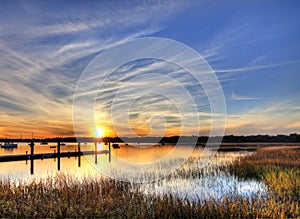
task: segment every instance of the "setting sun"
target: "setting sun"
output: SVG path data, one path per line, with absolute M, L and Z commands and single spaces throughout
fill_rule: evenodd
M 105 133 L 103 129 L 98 127 L 97 129 L 96 127 L 95 136 L 95 137 L 99 138 L 103 137 Z

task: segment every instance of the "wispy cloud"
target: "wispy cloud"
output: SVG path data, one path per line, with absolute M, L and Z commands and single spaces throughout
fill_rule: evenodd
M 263 98 L 252 97 L 246 96 L 237 95 L 234 91 L 232 91 L 230 99 L 233 100 L 239 101 L 254 100 L 259 100 Z
M 201 53 L 208 62 L 213 62 L 217 60 L 222 60 L 224 57 L 229 55 L 229 51 L 238 45 L 241 41 L 241 39 L 245 37 L 250 30 L 249 28 L 250 28 L 248 24 L 242 24 L 232 27 L 231 25 L 230 27 L 225 29 L 221 29 L 210 41 L 210 42 L 207 46 Z
M 259 56 L 254 58 L 251 63 L 251 64 L 249 65 L 254 66 L 261 62 L 267 58 L 267 55 L 261 55 Z
M 153 135 L 160 136 L 164 133 L 161 129 L 161 125 L 165 123 L 166 133 L 168 135 L 180 134 L 181 129 L 184 116 L 188 117 L 190 112 L 194 114 L 189 116 L 204 117 L 203 113 L 198 114 L 193 112 L 193 107 L 202 112 L 209 110 L 206 94 L 198 82 L 194 80 L 192 75 L 177 66 L 164 61 L 156 60 L 155 61 L 146 59 L 133 62 L 121 67 L 107 78 L 98 79 L 93 82 L 89 81 L 89 86 L 96 87 L 99 81 L 106 80 L 97 97 L 97 121 L 103 126 L 112 127 L 111 123 L 103 124 L 103 120 L 114 122 L 115 126 L 120 127 L 121 131 L 120 135 L 130 135 L 128 127 L 140 134 L 145 134 L 150 132 Z M 151 123 L 153 116 L 161 116 L 160 125 L 157 120 Z M 195 106 L 190 106 L 188 93 L 195 102 Z M 198 125 L 189 128 L 189 130 L 198 129 Z M 111 106 L 113 109 L 113 115 L 111 115 Z M 153 130 L 148 126 L 154 125 Z M 83 95 L 91 95 L 91 93 L 86 93 Z M 90 89 L 93 92 L 98 89 Z M 182 134 L 189 134 L 187 132 Z
M 181 9 L 179 4 L 170 2 L 170 5 L 153 4 L 146 7 L 142 4 L 121 4 L 114 7 L 108 3 L 102 4 L 82 4 L 83 7 L 70 7 L 62 2 L 61 6 L 67 12 L 58 14 L 55 8 L 47 10 L 43 7 L 50 7 L 54 5 L 35 4 L 29 1 L 27 5 L 17 4 L 11 15 L 3 13 L 0 23 L 0 84 L 2 91 L 0 98 L 1 117 L 2 121 L 7 121 L 3 127 L 5 133 L 14 132 L 22 126 L 23 131 L 29 129 L 42 135 L 56 135 L 64 130 L 72 130 L 72 100 L 76 83 L 81 73 L 92 58 L 104 49 L 131 39 L 156 32 L 161 29 L 161 21 Z M 24 15 L 25 19 L 12 19 L 14 15 L 20 18 Z
M 298 60 L 294 61 L 290 61 L 281 63 L 279 63 L 267 65 L 252 66 L 239 68 L 231 69 L 215 69 L 214 71 L 217 73 L 235 73 L 249 71 L 265 69 L 273 68 L 288 65 L 293 64 L 300 63 L 300 61 Z
M 248 110 L 240 114 L 229 114 L 227 117 L 227 121 L 226 134 L 235 134 L 237 135 L 242 134 L 247 135 L 248 133 L 257 134 L 274 134 L 279 133 L 284 134 L 288 134 L 292 132 L 297 132 L 300 128 L 299 121 L 300 115 L 300 111 L 294 111 L 293 103 L 285 101 L 286 102 L 282 102 L 274 104 L 269 104 L 265 106 L 261 106 L 254 108 Z
M 279 14 L 278 22 L 273 22 L 273 14 L 255 16 L 258 12 L 250 8 L 248 13 L 239 12 L 229 13 L 228 8 L 223 10 L 217 4 L 218 14 L 204 3 L 195 5 L 201 7 L 181 13 L 192 2 L 168 1 L 150 2 L 144 1 L 112 3 L 108 1 L 100 2 L 95 1 L 81 2 L 63 2 L 58 4 L 44 1 L 32 1 L 12 3 L 8 2 L 1 3 L 0 15 L 0 86 L 2 91 L 0 97 L 0 115 L 2 123 L 0 136 L 17 133 L 19 129 L 33 131 L 42 135 L 56 135 L 67 130 L 72 130 L 72 100 L 77 81 L 88 63 L 98 54 L 108 48 L 137 37 L 152 35 L 169 37 L 168 32 L 180 34 L 183 38 L 177 38 L 196 48 L 206 59 L 215 71 L 229 100 L 235 104 L 252 104 L 248 109 L 229 116 L 228 132 L 236 133 L 240 130 L 244 133 L 286 131 L 295 131 L 298 126 L 299 110 L 299 91 L 286 84 L 293 83 L 294 87 L 298 80 L 299 50 L 297 42 L 299 33 L 292 28 L 300 26 L 298 20 L 289 13 L 282 19 L 283 14 Z M 181 78 L 180 82 L 199 100 L 197 104 L 203 130 L 207 133 L 211 124 L 209 102 L 203 89 L 196 87 L 192 78 L 182 74 L 182 69 L 169 68 L 158 62 L 137 67 L 132 63 L 121 69 L 126 74 L 119 74 L 116 81 L 103 88 L 103 96 L 98 98 L 103 107 L 111 105 L 110 99 L 115 95 L 118 88 L 123 87 L 128 98 L 132 97 L 133 87 L 138 85 L 146 92 L 151 90 L 151 86 L 163 90 L 169 87 L 169 93 L 175 87 L 171 81 L 163 80 L 159 83 L 150 80 L 138 82 L 130 79 L 158 69 L 173 71 L 169 75 L 176 79 Z M 148 111 L 157 114 L 163 112 L 167 117 L 168 125 L 175 130 L 179 125 L 179 118 L 177 110 L 171 107 L 173 103 L 155 96 L 140 100 L 130 113 L 132 121 L 146 129 L 146 125 L 140 120 L 151 122 L 150 115 L 141 106 L 151 103 Z M 244 84 L 253 82 L 263 83 L 263 79 L 273 82 L 254 92 Z M 99 84 L 92 84 L 98 78 L 93 78 L 86 82 L 91 84 L 82 96 L 98 91 Z M 106 120 L 112 115 L 99 111 L 96 117 L 105 125 L 111 125 Z M 216 19 L 215 28 L 204 28 L 197 22 L 204 18 L 208 21 L 204 25 L 211 26 L 211 18 Z M 188 62 L 194 61 L 175 50 L 174 56 L 182 57 Z M 175 25 L 170 29 L 163 31 L 164 25 L 169 25 L 170 17 Z M 273 94 L 268 103 L 255 96 L 268 97 Z M 119 114 L 125 101 L 119 101 Z M 182 105 L 186 103 L 183 98 L 175 104 Z M 273 80 L 271 73 L 282 77 Z M 154 120 L 153 125 L 159 128 L 158 120 Z M 281 83 L 283 78 L 289 78 L 285 83 Z M 258 75 L 263 71 L 270 73 Z M 216 13 L 219 17 L 209 16 Z M 270 18 L 269 23 L 262 23 Z M 241 9 L 237 4 L 232 6 Z M 294 104 L 290 103 L 294 96 Z M 279 101 L 285 99 L 285 104 Z M 83 130 L 86 134 L 90 130 Z

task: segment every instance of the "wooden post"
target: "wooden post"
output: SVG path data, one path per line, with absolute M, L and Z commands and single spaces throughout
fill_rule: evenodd
M 109 162 L 111 162 L 111 142 L 109 140 Z
M 58 159 L 57 166 L 58 172 L 60 169 L 60 143 L 58 140 L 57 147 Z
M 97 142 L 95 142 L 95 164 L 97 164 Z
M 34 142 L 33 141 L 28 145 L 30 145 L 31 151 L 30 159 L 31 163 L 31 168 L 30 166 L 31 174 L 32 176 L 34 173 L 34 160 L 33 155 L 34 157 Z
M 82 166 L 81 165 L 81 154 L 80 145 L 80 141 L 78 144 L 78 167 Z
M 80 154 L 80 142 L 78 142 L 78 151 Z

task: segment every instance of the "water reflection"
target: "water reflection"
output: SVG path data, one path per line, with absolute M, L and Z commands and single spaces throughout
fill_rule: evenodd
M 187 198 L 191 200 L 196 200 L 200 197 L 200 200 L 208 200 L 212 198 L 217 201 L 221 201 L 225 197 L 240 195 L 238 196 L 258 196 L 262 197 L 266 195 L 266 187 L 263 183 L 252 180 L 240 181 L 233 176 L 230 176 L 221 174 L 216 176 L 208 175 L 197 179 L 193 178 L 188 178 L 184 179 L 182 178 L 178 178 L 170 180 L 164 180 L 160 183 L 157 183 L 153 185 L 143 185 L 141 190 L 147 193 L 157 194 L 161 195 L 170 193 L 174 194 L 179 197 L 183 198 Z
M 64 146 L 60 146 L 56 143 L 52 143 L 51 145 L 42 145 L 36 144 L 32 148 L 32 144 L 20 143 L 18 148 L 12 150 L 8 150 L 3 148 L 0 149 L 0 156 L 5 156 L 1 158 L 2 162 L 0 162 L 0 170 L 1 178 L 5 177 L 6 175 L 15 178 L 22 178 L 29 173 L 36 176 L 34 177 L 39 177 L 40 173 L 35 171 L 41 169 L 46 173 L 60 171 L 62 166 L 68 174 L 77 174 L 78 172 L 73 170 L 82 166 L 83 155 L 78 152 L 82 151 L 84 155 L 85 154 L 93 154 L 94 156 L 95 163 L 97 163 L 97 159 L 99 155 L 94 153 L 96 149 L 96 153 L 107 153 L 107 151 L 97 150 L 102 145 L 92 144 L 86 144 L 79 147 L 79 145 L 75 143 L 69 143 Z M 84 172 L 89 168 L 84 167 L 80 169 Z M 90 166 L 86 159 L 84 165 Z M 67 165 L 67 167 L 71 166 L 73 168 L 68 168 L 67 172 L 65 168 Z M 75 166 L 73 160 L 77 161 Z M 7 160 L 10 162 L 3 162 Z M 33 154 L 33 156 L 29 155 Z
M 143 163 L 145 162 L 150 163 L 160 159 L 165 156 L 173 150 L 174 146 L 170 145 L 160 146 L 156 146 L 145 148 L 140 147 L 138 148 L 133 145 L 129 145 L 121 144 L 121 149 L 111 149 L 111 159 L 109 154 L 93 155 L 65 158 L 42 159 L 34 161 L 34 175 L 30 175 L 30 166 L 29 162 L 21 161 L 0 163 L 0 175 L 2 179 L 8 178 L 11 180 L 23 180 L 42 179 L 51 176 L 55 176 L 58 172 L 58 161 L 60 161 L 59 168 L 61 173 L 66 174 L 81 179 L 88 177 L 103 177 L 107 172 L 110 176 L 124 174 L 128 179 L 128 175 L 132 174 L 133 184 L 136 176 L 147 181 L 147 177 L 154 175 L 168 175 L 159 181 L 142 185 L 140 189 L 147 193 L 159 194 L 172 193 L 182 197 L 186 197 L 190 199 L 202 198 L 203 200 L 212 197 L 215 199 L 221 200 L 223 196 L 234 195 L 250 196 L 259 194 L 264 196 L 267 190 L 266 186 L 262 183 L 250 180 L 246 181 L 241 181 L 230 175 L 225 171 L 218 167 L 226 165 L 239 157 L 247 155 L 247 152 L 235 152 L 229 153 L 220 152 L 211 160 L 210 165 L 204 168 L 200 167 L 202 148 L 197 148 L 186 162 L 179 152 L 172 160 L 173 163 L 184 163 L 178 171 L 170 172 L 168 167 L 173 164 L 161 162 L 157 165 L 150 166 L 145 172 L 138 172 L 138 169 L 128 169 L 124 171 L 120 168 L 121 160 L 129 162 Z M 0 156 L 18 154 L 26 154 L 30 151 L 30 147 L 26 144 L 21 143 L 17 149 L 9 150 L 0 149 Z M 81 144 L 81 151 L 100 150 L 104 150 L 108 149 L 108 145 L 90 143 L 92 144 Z M 35 148 L 35 153 L 43 153 L 56 152 L 57 148 L 50 148 L 55 144 L 37 145 Z M 74 143 L 61 147 L 61 152 L 77 151 L 78 144 Z M 183 146 L 180 150 L 186 150 Z M 104 173 L 98 171 L 104 169 Z
M 223 197 L 238 196 L 256 196 L 263 199 L 267 194 L 267 187 L 264 183 L 253 180 L 240 180 L 234 176 L 230 175 L 224 168 L 229 164 L 242 156 L 246 156 L 249 152 L 218 153 L 211 161 L 210 165 L 203 168 L 199 169 L 199 163 L 201 152 L 201 150 L 193 154 L 193 155 L 178 171 L 173 173 L 168 177 L 163 179 L 159 182 L 144 184 L 140 189 L 146 193 L 161 195 L 171 193 L 182 198 L 187 198 L 190 200 L 207 200 L 212 199 L 216 201 L 222 201 Z

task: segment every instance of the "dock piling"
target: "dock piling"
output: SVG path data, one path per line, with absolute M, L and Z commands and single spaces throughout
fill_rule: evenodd
M 110 140 L 108 146 L 109 144 L 109 162 L 111 162 L 111 143 Z
M 95 142 L 95 164 L 97 164 L 97 142 Z
M 57 155 L 58 160 L 57 165 L 57 169 L 60 170 L 60 142 L 58 141 L 57 145 L 57 149 L 58 157 Z
M 82 166 L 81 165 L 81 155 L 80 142 L 78 142 L 78 167 Z
M 35 174 L 34 173 L 34 142 L 33 141 L 29 144 L 31 149 L 30 162 L 30 167 L 31 175 Z

